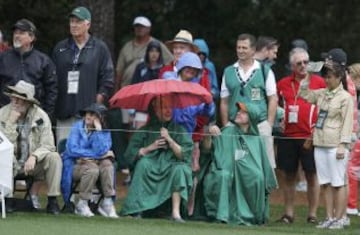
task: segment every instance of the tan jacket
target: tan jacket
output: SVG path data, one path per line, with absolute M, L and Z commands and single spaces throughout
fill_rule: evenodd
M 37 162 L 42 161 L 46 155 L 50 152 L 55 152 L 56 150 L 54 143 L 54 139 L 51 127 L 51 123 L 49 118 L 47 114 L 39 107 L 37 105 L 33 105 L 28 112 L 28 117 L 31 123 L 31 130 L 28 138 L 29 142 L 29 153 L 37 158 Z M 0 131 L 8 138 L 10 142 L 14 144 L 14 169 L 18 169 L 18 163 L 16 157 L 17 147 L 18 149 L 17 142 L 18 132 L 16 131 L 17 127 L 17 124 L 11 123 L 9 120 L 11 108 L 11 104 L 8 104 L 0 109 Z M 16 171 L 13 173 L 16 174 Z
M 299 94 L 309 102 L 317 105 L 319 112 L 326 109 L 327 113 L 322 129 L 314 127 L 313 140 L 314 146 L 325 147 L 337 147 L 341 142 L 346 144 L 351 143 L 351 139 L 353 124 L 353 115 L 354 109 L 353 100 L 350 94 L 344 90 L 341 83 L 340 86 L 331 92 L 328 89 L 310 90 L 305 86 L 300 86 Z

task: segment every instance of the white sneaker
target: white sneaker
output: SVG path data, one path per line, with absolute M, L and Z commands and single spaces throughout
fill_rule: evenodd
M 102 202 L 99 206 L 98 209 L 98 211 L 102 216 L 112 218 L 119 218 L 119 217 L 116 212 L 114 205 L 112 204 Z
M 338 219 L 340 220 L 336 220 L 331 223 L 327 228 L 330 229 L 343 229 L 344 227 L 342 219 Z
M 88 202 L 85 200 L 78 200 L 80 201 L 76 204 L 75 209 L 75 214 L 86 217 L 93 217 L 94 215 L 90 209 L 88 205 Z
M 41 204 L 40 204 L 38 195 L 30 195 L 31 200 L 32 202 L 33 208 L 39 210 L 37 209 L 41 209 Z
M 351 222 L 350 217 L 346 216 L 342 217 L 339 221 L 341 221 L 344 227 L 345 226 L 350 226 Z
M 326 218 L 325 220 L 320 222 L 316 227 L 317 228 L 323 228 L 321 229 L 325 228 L 328 228 L 335 220 L 331 218 Z
M 346 213 L 349 215 L 358 215 L 359 212 L 357 208 L 347 208 Z
M 296 188 L 295 186 L 296 191 L 303 192 L 307 192 L 307 182 L 305 181 L 301 181 L 297 183 Z

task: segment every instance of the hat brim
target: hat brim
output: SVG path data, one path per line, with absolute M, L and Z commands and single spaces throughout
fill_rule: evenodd
M 92 107 L 88 108 L 90 107 L 83 109 L 79 111 L 80 116 L 83 116 L 81 117 L 85 116 L 86 113 L 95 113 L 100 119 L 102 116 L 102 114 L 99 110 L 91 108 Z
M 75 17 L 82 21 L 86 20 L 91 21 L 89 19 L 85 19 L 84 17 L 79 14 L 75 13 L 71 13 L 69 16 L 69 18 L 74 17 Z
M 13 31 L 17 29 L 22 30 L 20 31 L 31 32 L 31 30 L 29 29 L 30 28 L 24 25 L 15 25 L 12 27 L 12 31 Z
M 181 43 L 190 45 L 191 49 L 192 52 L 197 53 L 200 51 L 197 45 L 194 44 L 187 41 L 179 40 L 172 40 L 165 42 L 165 44 L 169 49 L 172 53 L 173 48 L 173 44 L 176 43 Z
M 10 97 L 15 97 L 29 102 L 37 105 L 40 105 L 40 103 L 37 99 L 33 98 L 34 99 L 29 99 L 23 96 L 19 95 L 15 93 L 8 92 L 4 92 L 4 94 Z M 8 89 L 12 90 L 12 89 L 8 87 Z
M 134 28 L 136 26 L 140 26 L 149 28 L 152 26 L 147 24 L 137 22 L 135 23 L 133 23 Z
M 247 109 L 245 104 L 241 102 L 237 102 L 236 105 L 236 107 L 240 110 L 244 110 L 242 111 L 247 112 Z

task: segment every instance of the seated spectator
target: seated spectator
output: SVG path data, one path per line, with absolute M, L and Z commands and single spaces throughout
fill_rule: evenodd
M 79 199 L 75 207 L 75 213 L 81 216 L 90 217 L 94 216 L 93 212 L 89 209 L 88 202 L 92 196 L 92 192 L 98 181 L 100 181 L 101 191 L 105 196 L 98 208 L 98 212 L 105 217 L 118 218 L 114 206 L 112 197 L 115 195 L 114 182 L 114 165 L 113 167 L 114 154 L 110 151 L 112 143 L 111 136 L 109 131 L 104 130 L 104 114 L 106 111 L 106 107 L 100 104 L 94 103 L 80 112 L 83 119 L 78 121 L 72 126 L 71 131 L 66 143 L 66 149 L 62 156 L 64 164 L 61 185 L 65 204 L 70 203 L 70 196 L 73 181 L 79 182 Z
M 278 186 L 267 155 L 264 143 L 260 137 L 257 127 L 258 119 L 259 115 L 256 107 L 250 104 L 237 103 L 238 110 L 234 122 L 225 127 L 220 134 L 219 128 L 215 125 L 210 127 L 210 132 L 215 136 L 213 139 L 213 160 L 205 177 L 204 182 L 204 192 L 205 206 L 207 214 L 210 218 L 223 222 L 245 225 L 258 225 L 266 223 L 269 217 L 269 193 Z
M 149 123 L 133 134 L 126 152 L 125 157 L 130 166 L 134 166 L 132 181 L 126 198 L 122 208 L 121 214 L 126 215 L 139 215 L 149 210 L 159 210 L 159 207 L 170 200 L 172 205 L 171 218 L 177 222 L 184 222 L 180 213 L 180 206 L 186 204 L 192 185 L 191 158 L 193 144 L 190 135 L 184 135 L 185 129 L 172 121 L 172 104 L 164 97 L 155 99 L 149 108 L 150 119 Z
M 48 192 L 47 212 L 53 214 L 59 214 L 59 208 L 56 197 L 60 195 L 60 184 L 62 164 L 61 159 L 55 148 L 51 123 L 48 115 L 39 106 L 39 101 L 34 98 L 35 93 L 35 89 L 34 85 L 21 80 L 14 86 L 7 86 L 8 91 L 3 93 L 10 97 L 10 103 L 0 109 L 0 131 L 4 133 L 7 138 L 11 141 L 14 146 L 13 170 L 14 176 L 21 175 L 33 176 L 35 182 L 45 179 L 47 184 Z M 6 208 L 9 212 L 15 209 L 11 199 Z M 37 195 L 31 195 L 31 198 L 38 201 Z

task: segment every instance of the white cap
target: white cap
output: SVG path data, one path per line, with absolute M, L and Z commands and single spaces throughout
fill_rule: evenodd
M 146 27 L 151 27 L 151 22 L 147 17 L 141 16 L 139 16 L 135 18 L 133 24 L 134 25 L 138 24 L 142 25 Z

